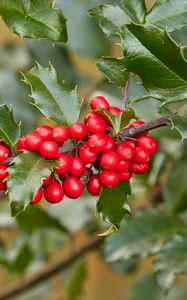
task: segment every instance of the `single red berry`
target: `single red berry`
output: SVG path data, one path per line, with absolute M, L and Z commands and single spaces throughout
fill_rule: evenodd
M 132 146 L 126 143 L 124 143 L 120 144 L 117 148 L 117 153 L 119 157 L 123 160 L 131 160 L 133 158 L 135 150 Z
M 100 176 L 100 179 L 102 183 L 105 187 L 112 187 L 110 188 L 117 186 L 119 182 L 119 177 L 118 173 L 115 172 L 111 170 L 103 170 Z
M 26 136 L 25 145 L 26 149 L 30 151 L 36 152 L 39 151 L 41 145 L 44 141 L 42 137 L 38 134 L 34 132 L 35 133 L 31 133 Z
M 131 128 L 142 125 L 145 123 L 143 120 L 139 120 L 132 122 L 129 124 L 129 128 Z M 139 137 L 143 135 L 147 135 L 148 133 L 148 131 L 144 131 L 146 132 L 137 135 L 138 137 L 139 135 Z
M 113 138 L 109 137 L 107 137 L 107 142 L 106 151 L 110 151 L 114 150 L 115 146 L 115 142 Z
M 29 203 L 30 205 L 34 205 L 38 203 L 39 203 L 42 198 L 43 195 L 43 191 L 42 187 L 40 187 L 35 194 L 33 198 Z
M 75 139 L 83 139 L 86 135 L 87 131 L 85 126 L 84 124 L 80 122 L 77 122 L 73 124 L 70 127 L 69 132 L 71 137 Z
M 58 157 L 58 145 L 53 141 L 45 141 L 41 144 L 40 148 L 40 152 L 41 156 L 45 158 L 46 159 L 54 159 Z
M 55 169 L 54 167 L 54 172 L 58 174 L 64 174 L 69 170 L 71 163 L 71 158 L 66 154 L 59 154 L 59 160 L 58 165 Z
M 102 185 L 100 178 L 100 176 L 98 175 L 94 175 L 92 176 L 91 176 L 89 181 L 87 185 L 87 189 L 90 194 L 94 196 L 97 195 L 101 194 L 100 193 L 100 192 Z
M 126 143 L 130 145 L 134 148 L 136 148 L 137 144 L 137 141 L 135 140 L 130 139 L 126 139 L 125 142 Z
M 100 165 L 103 169 L 116 170 L 118 169 L 119 163 L 120 161 L 118 156 L 116 152 L 112 151 L 108 151 L 104 153 L 101 157 L 100 161 Z
M 115 106 L 110 106 L 109 111 L 110 113 L 114 115 L 118 115 L 121 111 L 121 109 Z
M 147 149 L 143 147 L 137 147 L 135 150 L 135 154 L 133 158 L 133 160 L 140 163 L 144 163 L 149 161 L 151 154 L 148 149 Z
M 107 100 L 102 96 L 97 96 L 93 97 L 90 101 L 90 106 L 92 110 L 97 110 L 99 108 L 106 109 L 104 110 L 109 110 L 110 106 Z
M 149 150 L 151 154 L 154 154 L 158 149 L 158 143 L 156 139 L 155 139 L 151 136 L 141 136 L 138 141 L 138 145 L 139 147 L 143 147 Z
M 0 182 L 0 191 L 4 191 L 7 190 L 7 182 Z
M 131 164 L 130 170 L 131 168 L 132 173 L 137 174 L 143 174 L 147 172 L 149 168 L 149 166 L 148 162 L 142 163 L 140 163 L 133 161 Z
M 83 161 L 78 157 L 73 157 L 71 160 L 71 164 L 69 170 L 69 172 L 71 175 L 79 177 L 80 176 L 85 172 L 85 165 Z
M 57 182 L 53 182 L 55 183 L 51 183 L 45 187 L 44 192 L 44 198 L 50 203 L 57 203 L 61 202 L 64 196 L 64 192 L 62 186 Z
M 62 125 L 58 125 L 60 126 L 57 126 L 53 129 L 52 138 L 57 144 L 62 144 L 68 139 L 69 135 L 69 130 L 66 126 Z
M 75 177 L 70 177 L 66 179 L 65 179 L 63 183 L 63 187 L 65 195 L 70 198 L 73 199 L 75 199 L 81 196 L 83 192 L 83 185 L 79 179 Z
M 9 153 L 9 149 L 5 146 L 1 144 L 0 147 L 0 163 L 4 161 L 8 158 Z
M 90 147 L 86 142 L 85 144 L 84 144 L 80 147 L 79 154 L 80 158 L 84 163 L 89 164 L 93 164 L 98 158 L 98 152 L 97 152 Z
M 7 166 L 3 164 L 0 164 L 0 180 L 3 180 L 7 178 L 9 174 L 7 171 Z
M 88 145 L 96 151 L 99 152 L 104 152 L 106 149 L 106 145 L 107 147 L 108 140 L 107 136 L 101 133 L 97 133 L 99 134 L 95 134 L 91 136 L 88 140 Z
M 26 150 L 25 142 L 27 137 L 25 136 L 21 136 L 23 137 L 19 137 L 21 138 L 19 139 L 17 144 L 18 148 L 19 152 L 20 151 Z
M 94 118 L 98 118 L 98 114 L 95 112 L 91 112 L 87 114 L 84 120 L 85 125 L 87 123 L 89 119 Z
M 99 117 L 95 118 L 90 118 L 86 124 L 87 131 L 92 134 L 101 133 L 105 133 L 106 127 L 106 123 Z
M 46 178 L 42 178 L 41 183 L 45 186 L 51 183 L 53 177 L 51 174 L 50 176 Z
M 127 170 L 125 171 L 119 172 L 119 176 L 120 180 L 125 182 L 130 180 L 132 176 L 132 173 L 128 171 L 130 170 Z
M 44 140 L 51 140 L 52 138 L 52 134 L 53 130 L 50 126 L 44 125 L 40 126 L 39 126 L 35 129 L 35 133 L 39 134 L 43 139 Z
M 120 160 L 119 165 L 117 171 L 120 172 L 127 171 L 130 167 L 130 161 Z

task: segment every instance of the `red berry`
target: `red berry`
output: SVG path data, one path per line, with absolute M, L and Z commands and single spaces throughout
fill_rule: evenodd
M 34 133 L 29 134 L 26 136 L 25 145 L 26 149 L 30 151 L 36 152 L 39 151 L 40 147 L 44 140 L 43 139 L 40 135 L 34 132 Z
M 54 172 L 58 174 L 64 174 L 69 170 L 71 163 L 71 158 L 66 154 L 59 154 L 59 160 L 58 165 L 55 169 L 54 167 Z
M 119 176 L 120 180 L 126 182 L 124 181 L 129 181 L 131 179 L 132 175 L 132 173 L 127 170 L 125 171 L 123 171 L 119 173 Z
M 106 127 L 106 123 L 99 117 L 95 118 L 90 118 L 87 123 L 86 126 L 88 132 L 92 134 L 101 133 L 105 133 Z
M 117 171 L 120 172 L 127 171 L 130 167 L 130 162 L 129 161 L 121 160 L 120 159 L 119 165 Z
M 3 180 L 7 178 L 9 174 L 7 171 L 7 166 L 3 164 L 0 164 L 0 180 Z
M 78 176 L 78 177 L 82 175 L 85 171 L 85 165 L 82 160 L 78 157 L 73 157 L 71 160 L 71 164 L 69 170 L 69 172 L 71 175 Z
M 100 178 L 100 176 L 98 175 L 95 175 L 91 176 L 89 181 L 87 185 L 87 188 L 88 192 L 92 195 L 99 195 L 100 193 L 100 192 L 102 185 Z
M 9 149 L 5 146 L 1 144 L 0 147 L 0 163 L 4 161 L 8 158 L 9 153 Z
M 139 147 L 143 147 L 149 150 L 151 154 L 154 154 L 158 149 L 158 143 L 156 139 L 155 139 L 151 136 L 141 136 L 138 141 L 138 145 Z
M 35 194 L 32 200 L 32 201 L 29 202 L 29 204 L 34 205 L 38 203 L 39 203 L 42 198 L 43 192 L 42 187 L 40 187 Z
M 116 170 L 117 170 L 119 165 L 119 161 L 120 161 L 118 156 L 116 152 L 112 151 L 108 151 L 104 153 L 101 157 L 100 161 L 100 165 L 103 169 Z
M 100 176 L 100 177 L 102 184 L 106 187 L 116 187 L 114 186 L 118 185 L 119 181 L 119 177 L 118 173 L 115 172 L 111 170 L 103 170 Z
M 121 111 L 121 109 L 115 106 L 110 106 L 109 111 L 110 113 L 114 115 L 118 115 Z
M 45 158 L 46 159 L 54 159 L 58 157 L 58 145 L 53 141 L 46 141 L 42 143 L 40 147 L 40 152 L 41 156 Z
M 104 152 L 106 149 L 106 145 L 107 147 L 108 140 L 107 136 L 101 133 L 97 133 L 99 134 L 95 134 L 91 136 L 88 140 L 88 145 L 96 151 L 99 152 Z
M 87 131 L 85 126 L 84 124 L 80 122 L 77 122 L 73 124 L 70 127 L 69 132 L 71 137 L 75 139 L 83 139 L 86 135 Z
M 133 161 L 131 164 L 130 170 L 131 168 L 132 173 L 137 174 L 143 174 L 148 171 L 149 167 L 149 164 L 147 162 L 143 163 L 138 163 Z
M 18 141 L 17 146 L 18 146 L 18 150 L 21 151 L 26 150 L 25 142 L 27 137 L 26 136 L 22 136 Z
M 49 185 L 47 184 L 51 183 L 52 179 L 52 175 L 50 175 L 50 176 L 46 178 L 42 178 L 42 180 L 41 181 L 44 186 Z
M 53 129 L 49 126 L 45 125 L 41 125 L 43 126 L 40 126 L 35 129 L 35 133 L 39 134 L 43 139 L 44 140 L 48 140 L 52 139 L 52 135 Z
M 110 151 L 114 150 L 115 146 L 115 142 L 113 138 L 109 137 L 107 137 L 107 142 L 106 151 Z
M 7 189 L 7 182 L 0 182 L 0 191 L 8 190 Z
M 125 142 L 126 143 L 130 145 L 134 148 L 136 148 L 137 142 L 136 140 L 128 139 L 126 139 Z
M 51 183 L 45 187 L 44 192 L 44 196 L 46 200 L 50 203 L 57 203 L 61 202 L 64 196 L 64 192 L 62 186 L 57 182 L 53 182 L 55 183 Z
M 79 179 L 75 177 L 70 177 L 64 180 L 63 185 L 64 192 L 66 196 L 72 199 L 75 199 L 81 196 L 83 192 L 83 185 Z
M 90 147 L 86 142 L 85 144 L 84 144 L 80 147 L 79 154 L 80 158 L 84 163 L 89 164 L 93 164 L 98 158 L 98 152 L 97 152 Z
M 137 147 L 135 150 L 135 154 L 133 158 L 133 160 L 140 163 L 144 163 L 149 161 L 151 154 L 146 148 L 142 147 Z
M 106 110 L 109 110 L 110 106 L 107 100 L 102 96 L 97 96 L 93 97 L 90 101 L 90 106 L 92 110 L 97 110 L 98 108 L 102 108 Z
M 145 123 L 143 120 L 139 120 L 132 122 L 129 124 L 129 128 L 131 128 L 142 125 Z M 148 131 L 144 131 L 146 132 L 136 135 L 138 136 L 147 135 L 148 133 Z
M 66 126 L 62 125 L 58 125 L 60 126 L 57 126 L 53 129 L 52 138 L 57 144 L 62 144 L 68 139 L 69 135 L 69 130 Z
M 91 112 L 87 114 L 84 120 L 85 124 L 87 123 L 89 119 L 94 118 L 98 118 L 98 114 L 95 112 Z
M 133 158 L 135 150 L 132 146 L 126 143 L 124 143 L 120 144 L 117 148 L 117 153 L 119 157 L 123 160 L 131 160 Z

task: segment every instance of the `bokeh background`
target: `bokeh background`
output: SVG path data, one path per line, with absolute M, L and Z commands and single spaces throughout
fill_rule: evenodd
M 120 56 L 120 50 L 117 39 L 106 38 L 100 29 L 97 22 L 89 17 L 86 12 L 90 8 L 101 3 L 112 3 L 115 1 L 87 0 L 59 0 L 55 2 L 62 8 L 64 14 L 68 20 L 68 32 L 69 40 L 67 44 L 53 44 L 47 41 L 21 39 L 12 34 L 0 18 L 0 104 L 7 103 L 12 104 L 17 120 L 22 122 L 22 134 L 32 131 L 37 125 L 47 123 L 30 103 L 29 89 L 21 80 L 21 72 L 25 73 L 34 66 L 36 61 L 47 68 L 49 60 L 56 69 L 61 79 L 65 79 L 72 88 L 78 85 L 79 100 L 84 99 L 84 105 L 83 116 L 89 109 L 87 102 L 93 95 L 104 95 L 112 105 L 120 106 L 122 101 L 122 93 L 120 89 L 110 84 L 96 68 L 95 61 L 103 55 Z M 65 200 L 61 203 L 53 206 L 42 202 L 40 209 L 45 211 L 45 228 L 40 223 L 41 211 L 27 212 L 26 217 L 22 215 L 16 220 L 11 218 L 8 202 L 5 196 L 1 194 L 0 205 L 0 293 L 3 288 L 36 272 L 51 262 L 56 261 L 71 253 L 98 231 L 102 231 L 100 220 L 95 214 L 95 207 L 96 199 L 87 195 L 76 201 Z M 107 264 L 103 256 L 102 247 L 97 251 L 93 251 L 77 261 L 67 270 L 60 272 L 29 290 L 10 299 L 29 300 L 43 299 L 48 300 L 137 300 L 161 300 L 165 299 L 174 300 L 187 300 L 186 277 L 180 276 L 177 283 L 166 298 L 160 292 L 152 275 L 152 258 L 141 259 L 141 263 L 135 258 L 126 263 L 119 263 L 112 265 Z M 169 172 L 182 157 L 187 148 L 186 143 L 180 144 L 178 132 L 167 129 L 160 129 L 153 132 L 160 142 L 160 150 L 152 162 L 152 167 L 147 175 L 133 180 L 133 205 L 134 213 L 139 209 L 148 209 L 155 206 L 162 207 L 164 201 L 162 191 L 160 187 L 160 177 L 163 183 L 167 183 Z M 156 115 L 157 103 L 150 98 L 149 102 L 133 103 L 138 115 L 145 120 L 153 119 Z M 145 94 L 145 90 L 138 84 L 138 79 L 134 78 L 130 85 L 129 96 L 132 101 L 138 96 Z M 183 45 L 187 45 L 187 27 L 184 27 L 176 37 Z M 64 225 L 70 230 L 71 234 L 65 234 L 59 224 Z M 187 179 L 187 168 L 183 173 Z M 157 192 L 157 198 L 150 196 Z

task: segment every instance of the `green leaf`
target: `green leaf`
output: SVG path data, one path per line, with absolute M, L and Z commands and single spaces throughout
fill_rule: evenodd
M 185 235 L 176 235 L 170 240 L 156 256 L 155 267 L 157 274 L 157 279 L 158 283 L 162 289 L 166 292 L 170 289 L 173 283 L 174 283 L 175 277 L 178 274 L 182 274 L 187 273 L 187 236 Z
M 170 37 L 167 32 L 152 25 L 139 26 L 139 25 L 132 24 L 125 27 L 122 33 L 122 47 L 124 55 L 124 67 L 126 67 L 127 71 L 139 75 L 145 88 L 150 92 L 150 96 L 166 103 L 181 101 L 187 99 L 187 65 L 182 53 L 181 49 Z
M 129 195 L 130 197 L 131 191 L 129 182 L 120 182 L 117 187 L 111 188 L 103 188 L 99 199 L 97 203 L 97 211 L 101 218 L 103 220 L 109 223 L 113 226 L 115 230 L 119 230 L 121 221 L 126 213 L 129 213 L 128 198 Z
M 185 0 L 169 0 L 165 1 L 161 1 L 156 4 L 150 13 L 147 17 L 147 20 L 157 26 L 163 28 L 167 27 L 169 31 L 172 31 L 180 29 L 182 27 L 187 24 L 187 1 Z
M 144 0 L 122 0 L 122 3 L 125 11 L 133 22 L 133 23 L 140 24 L 145 22 L 146 10 L 145 4 Z
M 3 19 L 9 28 L 15 33 L 22 37 L 37 38 L 41 38 L 48 39 L 55 42 L 66 42 L 67 40 L 66 20 L 63 15 L 60 9 L 54 8 L 54 1 L 50 0 L 34 0 L 36 1 L 28 0 L 7 0 L 0 0 L 0 14 Z
M 119 33 L 121 29 L 121 26 L 125 24 L 128 24 L 130 21 L 127 15 L 119 6 L 115 5 L 100 5 L 96 7 L 95 7 L 88 11 L 89 15 L 97 18 L 99 22 L 99 24 L 103 31 L 106 35 L 116 35 L 116 33 Z
M 28 232 L 29 233 L 31 233 L 37 230 L 46 229 L 55 229 L 65 233 L 68 233 L 68 229 L 56 218 L 51 215 L 47 212 L 38 206 L 29 205 L 25 210 L 25 211 L 19 214 L 16 218 L 17 221 L 21 229 Z
M 63 124 L 67 126 L 76 121 L 79 117 L 80 107 L 78 99 L 76 94 L 76 90 L 70 90 L 65 82 L 61 82 L 54 68 L 50 64 L 49 68 L 44 68 L 38 64 L 31 71 L 24 76 L 24 82 L 30 85 L 31 89 L 31 96 L 34 100 L 34 104 L 41 112 L 45 117 L 50 119 L 54 121 L 59 124 Z
M 20 128 L 20 124 L 18 125 L 14 119 L 13 112 L 11 106 L 6 105 L 2 104 L 4 105 L 0 105 L 0 140 L 3 140 L 8 146 L 13 147 L 14 147 L 16 143 L 20 136 L 21 132 Z
M 30 152 L 24 152 L 24 153 L 16 157 L 14 161 L 14 165 L 9 168 L 8 188 L 9 192 L 9 196 L 11 203 L 10 205 L 11 207 L 12 216 L 15 216 L 23 210 L 25 209 L 28 204 L 33 198 L 34 195 L 38 189 L 41 185 L 42 178 L 46 178 L 51 174 L 51 170 L 56 164 L 56 160 L 45 160 L 38 154 Z
M 174 165 L 167 182 L 165 185 L 164 190 L 164 196 L 167 203 L 172 210 L 176 212 L 181 212 L 187 209 L 187 200 L 186 202 L 187 196 L 187 158 L 185 155 L 180 161 L 176 161 L 176 164 Z
M 97 66 L 100 71 L 109 79 L 109 81 L 118 86 L 123 87 L 124 87 L 128 78 L 129 74 L 127 71 L 126 65 L 125 65 L 123 60 L 119 58 L 104 57 L 97 61 Z
M 88 274 L 87 275 L 87 270 L 85 262 L 84 262 L 79 265 L 78 266 L 75 271 L 68 285 L 67 291 L 68 293 L 68 300 L 74 300 L 79 299 L 80 296 L 83 292 L 84 284 Z
M 4 267 L 11 272 L 22 273 L 25 271 L 32 261 L 33 257 L 33 253 L 31 249 L 27 243 L 26 243 L 21 246 L 13 260 L 11 257 L 10 259 L 9 255 L 5 254 L 4 256 L 0 256 L 0 264 Z
M 173 125 L 173 128 L 176 128 L 179 132 L 183 140 L 187 138 L 187 105 L 184 105 L 179 109 L 177 113 L 174 113 L 164 106 L 161 107 L 159 111 L 160 114 L 168 117 L 171 121 Z
M 176 232 L 184 230 L 185 226 L 186 226 L 178 216 L 173 214 L 166 213 L 156 210 L 151 211 L 139 212 L 134 218 L 130 217 L 123 223 L 119 232 L 111 236 L 107 239 L 105 250 L 105 255 L 108 261 L 128 260 L 130 258 L 137 255 L 141 257 L 144 257 L 150 254 L 153 254 L 160 250 L 163 244 L 163 242 Z M 116 201 L 118 201 L 118 197 L 116 197 Z

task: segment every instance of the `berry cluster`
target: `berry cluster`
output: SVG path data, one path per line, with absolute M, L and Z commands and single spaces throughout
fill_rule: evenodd
M 57 203 L 61 201 L 65 195 L 73 200 L 81 196 L 85 186 L 91 195 L 99 195 L 102 186 L 109 188 L 115 187 L 121 181 L 129 181 L 133 174 L 142 174 L 148 171 L 149 165 L 149 160 L 152 154 L 156 152 L 158 148 L 158 142 L 152 137 L 147 135 L 148 131 L 133 138 L 128 138 L 124 140 L 122 135 L 113 136 L 112 131 L 112 127 L 109 120 L 99 109 L 103 109 L 108 111 L 114 115 L 118 115 L 121 111 L 118 107 L 110 106 L 106 99 L 101 96 L 97 96 L 91 99 L 90 104 L 92 111 L 86 115 L 84 123 L 78 122 L 72 124 L 69 128 L 63 125 L 52 128 L 48 126 L 38 126 L 34 132 L 20 138 L 18 142 L 18 149 L 22 151 L 26 150 L 40 153 L 41 156 L 46 159 L 52 159 L 59 158 L 58 166 L 54 169 L 49 177 L 41 180 L 42 185 L 35 195 L 30 204 L 36 204 L 41 200 L 43 193 L 45 199 L 51 203 Z M 144 123 L 141 119 L 129 124 L 129 127 L 134 127 Z M 65 150 L 68 143 L 72 145 L 71 150 Z
M 8 175 L 8 173 L 7 168 L 8 168 L 6 163 L 10 153 L 10 149 L 9 148 L 4 142 L 0 142 L 0 191 L 4 191 L 7 190 L 7 184 L 5 180 L 7 179 Z

